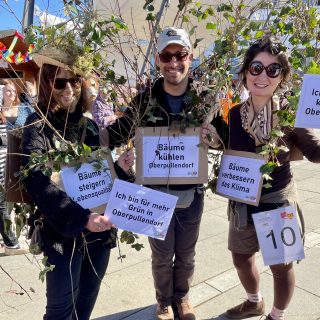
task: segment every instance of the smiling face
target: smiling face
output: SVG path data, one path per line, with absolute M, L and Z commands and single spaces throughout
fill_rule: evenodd
M 79 101 L 81 94 L 81 79 L 77 82 L 71 81 L 77 79 L 77 76 L 73 72 L 63 69 L 59 69 L 58 73 L 57 73 L 55 81 L 50 79 L 50 83 L 52 90 L 52 94 L 53 98 L 58 105 L 63 109 L 71 113 L 72 113 L 76 110 L 76 106 Z M 58 86 L 58 90 L 54 85 L 60 84 L 64 82 L 65 86 Z M 67 79 L 71 79 L 70 82 L 66 82 Z
M 16 88 L 12 85 L 10 84 L 6 84 L 3 88 L 3 97 L 4 103 L 10 105 L 14 104 L 15 100 L 16 100 L 17 94 Z
M 174 90 L 178 90 L 182 87 L 186 86 L 188 82 L 188 75 L 189 69 L 191 65 L 193 56 L 191 52 L 186 56 L 184 61 L 178 61 L 177 57 L 172 57 L 171 62 L 161 62 L 160 58 L 158 54 L 156 56 L 156 64 L 160 69 L 161 72 L 164 77 L 164 85 Z M 188 52 L 188 49 L 180 45 L 176 44 L 169 44 L 160 54 L 170 53 L 168 54 L 175 54 L 183 52 Z
M 277 88 L 283 77 L 281 72 L 278 77 L 272 78 L 266 74 L 266 70 L 263 70 L 261 74 L 257 75 L 253 75 L 247 70 L 245 75 L 246 77 L 246 85 L 251 94 L 252 98 L 265 98 L 267 99 L 271 97 Z M 273 63 L 279 63 L 279 62 L 277 57 L 266 52 L 261 52 L 255 56 L 251 63 L 256 62 L 261 62 L 264 67 L 266 67 Z

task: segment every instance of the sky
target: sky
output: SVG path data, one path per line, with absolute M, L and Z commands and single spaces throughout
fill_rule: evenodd
M 21 32 L 22 30 L 22 19 L 24 7 L 25 0 L 0 0 L 0 30 L 15 29 Z M 35 0 L 35 4 L 39 7 L 41 11 L 46 11 L 47 9 L 48 13 L 56 15 L 60 17 L 63 13 L 63 0 Z M 37 21 L 37 17 L 34 17 L 34 24 L 38 24 Z

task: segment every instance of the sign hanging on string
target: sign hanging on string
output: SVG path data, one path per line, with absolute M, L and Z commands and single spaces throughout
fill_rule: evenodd
M 261 156 L 253 153 L 240 151 L 226 150 L 223 154 L 221 162 L 217 184 L 216 193 L 227 198 L 237 201 L 257 206 L 260 198 L 262 186 L 262 175 L 259 168 L 267 161 Z

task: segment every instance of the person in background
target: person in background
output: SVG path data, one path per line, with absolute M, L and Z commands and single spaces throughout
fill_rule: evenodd
M 28 104 L 32 106 L 35 106 L 37 101 L 37 91 L 36 87 L 33 83 L 29 81 L 25 81 L 24 86 L 26 90 L 20 94 L 20 101 L 25 104 Z
M 103 129 L 114 123 L 116 121 L 117 117 L 114 111 L 114 104 L 110 96 L 110 92 L 112 91 L 111 87 L 108 87 L 104 89 L 100 89 L 100 90 L 96 99 L 93 103 L 93 113 L 92 111 L 93 118 L 97 124 L 99 128 Z
M 43 226 L 41 230 L 44 255 L 48 257 L 47 264 L 54 265 L 54 269 L 46 274 L 46 293 L 47 299 L 46 310 L 43 320 L 64 320 L 68 319 L 89 320 L 96 301 L 102 280 L 106 272 L 110 255 L 110 250 L 116 246 L 116 231 L 111 222 L 103 215 L 82 207 L 54 184 L 47 175 L 42 172 L 40 163 L 29 170 L 29 174 L 24 181 L 27 192 L 39 210 L 43 218 Z M 55 140 L 60 140 L 58 133 L 67 141 L 74 143 L 82 141 L 93 150 L 99 148 L 99 130 L 94 121 L 82 115 L 91 106 L 87 93 L 87 85 L 81 77 L 68 69 L 60 68 L 56 66 L 46 64 L 41 67 L 41 72 L 38 101 L 38 112 L 28 117 L 23 134 L 22 149 L 25 156 L 23 163 L 27 167 L 30 154 L 44 154 L 56 148 Z M 127 180 L 132 178 L 127 173 L 133 164 L 133 155 L 129 151 L 121 155 L 115 165 L 115 169 L 118 177 Z
M 21 132 L 21 130 L 15 130 L 23 126 L 27 116 L 34 112 L 34 110 L 30 104 L 26 104 L 20 101 L 17 91 L 16 87 L 13 81 L 9 79 L 3 79 L 0 83 L 4 84 L 3 91 L 3 95 L 2 112 L 5 117 L 8 131 L 17 132 Z
M 29 105 L 21 104 L 18 96 L 16 87 L 13 81 L 9 79 L 4 79 L 0 80 L 2 97 L 0 116 L 0 186 L 1 190 L 0 193 L 0 232 L 4 242 L 6 255 L 20 254 L 26 252 L 19 243 L 17 238 L 11 227 L 6 222 L 11 222 L 11 213 L 13 209 L 13 203 L 5 201 L 5 192 L 6 192 L 4 183 L 5 179 L 5 173 L 7 153 L 8 138 L 8 134 L 19 135 L 21 136 L 21 127 L 23 127 L 26 119 L 33 111 Z
M 296 146 L 309 161 L 320 163 L 320 141 L 316 137 L 311 129 L 285 127 L 281 129 L 285 135 L 277 140 L 277 146 L 285 146 L 288 150 L 280 150 L 276 157 L 279 164 L 271 174 L 271 188 L 262 188 L 262 193 L 258 207 L 229 200 L 228 213 L 230 221 L 228 247 L 232 254 L 233 262 L 241 282 L 247 294 L 246 301 L 226 311 L 227 317 L 231 319 L 246 319 L 247 317 L 265 315 L 265 303 L 260 291 L 259 274 L 256 264 L 255 257 L 259 249 L 257 237 L 252 218 L 255 213 L 271 210 L 292 204 L 303 217 L 298 202 L 297 192 L 290 164 L 290 151 Z M 278 120 L 277 111 L 284 109 L 288 106 L 288 101 L 280 94 L 289 82 L 291 68 L 286 55 L 281 49 L 281 42 L 273 36 L 266 35 L 251 45 L 245 54 L 242 67 L 239 73 L 240 78 L 249 93 L 249 98 L 231 109 L 229 115 L 229 148 L 233 150 L 259 153 L 262 146 L 266 145 L 271 138 L 271 131 Z M 273 307 L 264 319 L 277 320 L 283 320 L 287 309 L 294 293 L 295 277 L 293 263 L 270 265 L 273 278 L 274 294 Z
M 95 75 L 85 81 L 87 89 L 86 90 L 87 98 L 89 102 L 89 107 L 84 114 L 84 116 L 89 118 L 92 119 L 93 119 L 93 112 L 94 108 L 93 107 L 96 100 L 98 96 L 98 80 L 96 75 Z

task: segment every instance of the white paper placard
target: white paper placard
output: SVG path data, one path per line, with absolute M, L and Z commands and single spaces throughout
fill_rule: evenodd
M 105 214 L 118 228 L 164 240 L 172 217 L 178 198 L 174 196 L 135 184 L 126 182 L 118 179 L 115 179 L 105 213 Z
M 69 167 L 61 169 L 61 179 L 62 179 L 65 191 L 73 200 L 86 209 L 94 208 L 107 203 L 111 192 L 113 180 L 109 168 L 108 160 L 102 160 L 103 168 L 98 170 L 94 167 L 94 163 L 88 163 L 82 164 L 80 168 L 77 170 L 73 167 Z
M 258 206 L 261 193 L 262 181 L 262 175 L 259 168 L 266 162 L 263 158 L 255 154 L 230 150 L 224 152 L 222 157 L 218 179 L 217 184 L 216 193 L 233 200 Z
M 144 177 L 165 177 L 170 175 L 170 177 L 188 177 L 198 176 L 199 160 L 199 136 L 182 136 L 170 137 L 165 137 L 145 136 L 143 139 L 144 150 L 148 151 L 143 154 L 143 171 Z
M 294 127 L 303 128 L 320 128 L 320 75 L 306 74 L 304 77 L 301 92 L 298 108 L 296 115 L 296 118 Z
M 285 263 L 289 263 L 293 261 L 304 259 L 304 251 L 299 228 L 297 214 L 295 209 L 292 205 L 287 207 L 283 207 L 273 210 L 257 213 L 252 215 L 260 247 L 265 265 L 272 265 Z
M 185 128 L 184 132 L 177 128 L 163 127 L 137 127 L 135 137 L 135 144 L 137 161 L 136 162 L 136 183 L 145 185 L 199 184 L 208 182 L 208 168 L 207 147 L 201 144 L 201 127 Z

